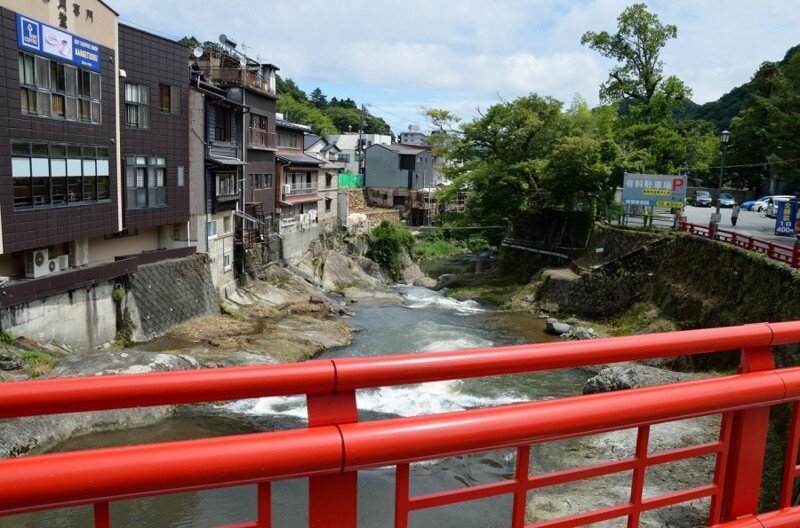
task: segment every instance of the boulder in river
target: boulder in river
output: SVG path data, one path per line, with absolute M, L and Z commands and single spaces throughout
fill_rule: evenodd
M 630 389 L 649 386 L 661 385 L 697 379 L 699 376 L 666 370 L 636 363 L 627 363 L 608 367 L 602 370 L 595 376 L 587 380 L 583 390 L 583 394 L 589 394 Z
M 555 319 L 551 318 L 546 321 L 545 333 L 546 332 L 552 335 L 560 336 L 570 331 L 570 327 L 568 324 L 560 322 Z

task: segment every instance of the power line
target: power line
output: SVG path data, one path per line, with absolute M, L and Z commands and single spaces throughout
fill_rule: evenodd
M 766 168 L 768 166 L 782 164 L 788 165 L 792 162 L 796 162 L 800 161 L 799 157 L 794 159 L 786 160 L 766 161 L 758 163 L 731 165 L 724 165 L 724 169 L 735 168 L 762 167 Z M 722 166 L 710 166 L 708 167 L 679 167 L 679 171 L 703 170 L 707 170 L 723 168 Z

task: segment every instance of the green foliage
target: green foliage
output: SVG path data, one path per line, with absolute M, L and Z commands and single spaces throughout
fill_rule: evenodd
M 315 133 L 323 136 L 336 133 L 337 129 L 329 117 L 324 114 L 320 109 L 308 103 L 296 100 L 290 94 L 284 94 L 278 99 L 277 110 L 285 114 L 289 120 L 310 126 Z
M 324 136 L 350 130 L 358 131 L 361 120 L 361 111 L 357 104 L 350 98 L 342 99 L 332 98 L 329 102 L 327 97 L 319 87 L 307 95 L 292 79 L 276 76 L 276 86 L 279 97 L 278 106 L 278 111 L 286 114 L 290 120 L 310 126 L 316 134 Z M 365 133 L 391 135 L 391 127 L 383 119 L 366 112 L 364 119 L 364 127 Z
M 393 280 L 398 281 L 402 279 L 403 265 L 403 253 L 412 254 L 415 242 L 414 237 L 405 225 L 384 220 L 372 230 L 368 237 L 369 248 L 367 256 L 381 266 Z
M 41 351 L 31 350 L 23 350 L 21 353 L 28 364 L 28 369 L 27 371 L 29 378 L 35 378 L 40 376 L 50 370 L 57 360 L 51 355 Z
M 428 260 L 452 257 L 464 253 L 464 248 L 455 242 L 441 239 L 437 240 L 420 240 L 418 239 L 414 247 L 414 256 L 419 260 Z
M 0 331 L 0 341 L 4 344 L 11 344 L 15 341 L 15 337 L 10 333 L 6 331 Z
M 663 63 L 660 57 L 661 50 L 668 41 L 677 37 L 677 26 L 662 24 L 657 15 L 648 11 L 646 4 L 640 3 L 628 7 L 619 15 L 617 33 L 611 34 L 606 31 L 585 33 L 580 42 L 597 51 L 602 55 L 619 63 L 610 71 L 608 80 L 600 88 L 601 98 L 609 104 L 623 100 L 628 103 L 628 111 L 639 119 L 649 122 L 661 120 L 688 99 L 690 91 L 680 80 L 673 76 L 664 78 Z

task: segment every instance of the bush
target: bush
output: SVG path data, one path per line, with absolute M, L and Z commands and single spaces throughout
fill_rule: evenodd
M 394 281 L 402 280 L 403 264 L 402 256 L 404 252 L 411 254 L 414 248 L 415 240 L 408 228 L 401 224 L 384 220 L 378 226 L 373 229 L 368 238 L 369 249 L 367 256 L 381 266 Z

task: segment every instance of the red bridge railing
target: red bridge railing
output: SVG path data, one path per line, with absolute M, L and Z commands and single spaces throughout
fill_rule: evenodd
M 263 528 L 271 526 L 271 481 L 309 476 L 309 525 L 313 527 L 356 527 L 358 506 L 357 471 L 396 465 L 394 525 L 405 528 L 413 511 L 502 495 L 514 497 L 507 522 L 511 527 L 577 527 L 617 518 L 627 518 L 627 526 L 637 528 L 642 513 L 701 498 L 709 498 L 708 526 L 773 528 L 799 525 L 800 509 L 792 504 L 793 488 L 800 472 L 797 461 L 800 432 L 800 367 L 775 369 L 771 347 L 800 342 L 800 321 L 595 340 L 374 358 L 318 360 L 301 364 L 0 383 L 0 418 L 299 394 L 306 394 L 309 419 L 305 429 L 22 457 L 0 461 L 0 515 L 86 504 L 94 505 L 95 527 L 111 527 L 110 501 L 247 484 L 257 484 L 258 518 L 226 528 Z M 356 389 L 548 370 L 625 361 L 707 353 L 718 351 L 740 351 L 741 365 L 738 374 L 693 382 L 448 413 L 358 423 Z M 516 449 L 516 470 L 513 479 L 411 497 L 409 463 L 503 448 Z M 621 472 L 633 472 L 629 500 L 577 515 L 525 525 L 530 490 Z M 542 474 L 530 475 L 531 444 L 637 427 L 636 454 L 627 459 Z M 793 407 L 779 510 L 757 516 L 770 407 L 788 401 Z M 700 456 L 716 457 L 712 482 L 697 487 L 644 498 L 645 474 L 651 467 Z M 657 452 L 648 452 L 650 429 L 653 424 L 721 413 L 719 436 L 714 442 Z
M 800 268 L 800 248 L 775 243 L 733 231 L 718 228 L 714 230 L 711 226 L 684 222 L 679 222 L 678 227 L 680 231 L 684 231 L 696 236 L 713 239 L 751 251 L 765 254 L 771 259 L 785 263 L 795 268 Z

